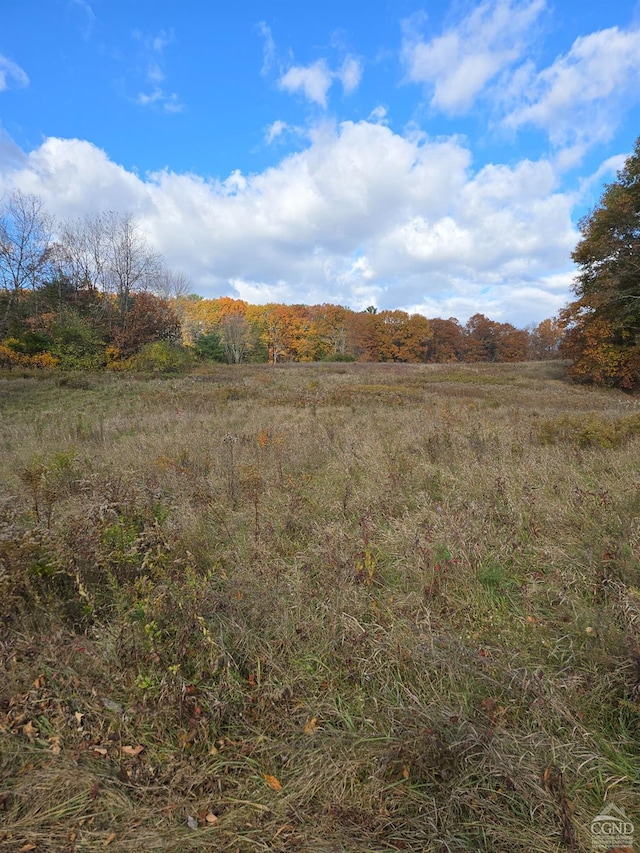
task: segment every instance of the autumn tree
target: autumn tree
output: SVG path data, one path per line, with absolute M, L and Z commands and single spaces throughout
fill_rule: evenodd
M 550 318 L 542 321 L 530 331 L 529 346 L 529 355 L 532 360 L 547 360 L 558 358 L 563 339 L 564 331 L 563 326 L 557 318 Z
M 464 360 L 465 346 L 465 340 L 462 327 L 457 319 L 453 318 L 445 319 L 435 318 L 429 320 L 431 334 L 426 346 L 426 358 L 429 362 L 444 363 L 455 362 Z
M 464 360 L 469 362 L 488 361 L 497 361 L 497 330 L 498 324 L 480 313 L 476 313 L 467 322 L 464 328 L 465 344 Z
M 347 359 L 350 355 L 348 351 L 350 314 L 354 313 L 341 306 L 328 304 L 313 307 L 311 314 L 319 337 L 320 357 L 329 360 L 340 359 Z
M 166 300 L 145 292 L 140 292 L 130 297 L 130 302 L 126 324 L 117 330 L 113 337 L 113 342 L 120 352 L 121 356 L 127 357 L 135 353 L 144 345 L 158 341 L 178 342 L 180 338 L 180 322 L 171 304 Z
M 571 256 L 579 268 L 573 287 L 577 300 L 560 314 L 567 331 L 563 351 L 574 360 L 569 372 L 574 378 L 594 381 L 634 391 L 640 387 L 640 137 L 636 142 L 634 152 L 626 161 L 615 182 L 606 186 L 599 204 L 578 223 L 582 237 Z

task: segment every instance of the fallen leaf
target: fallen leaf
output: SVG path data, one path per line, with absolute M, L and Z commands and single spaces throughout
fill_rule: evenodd
M 94 754 L 100 756 L 104 757 L 107 756 L 108 752 L 106 748 L 100 747 L 94 747 L 93 750 Z
M 76 711 L 74 714 L 75 719 L 78 726 L 79 727 L 83 726 L 82 725 L 82 721 L 85 715 L 83 713 Z
M 402 771 L 402 775 L 405 780 L 409 779 L 410 773 L 408 768 L 406 767 L 404 767 Z
M 117 835 L 116 832 L 111 832 L 106 838 L 103 843 L 103 846 L 106 846 L 116 839 Z
M 37 845 L 32 843 L 26 843 L 20 848 L 19 849 L 19 853 L 27 853 L 27 851 L 31 851 L 36 849 Z
M 44 687 L 46 683 L 45 677 L 44 675 L 40 675 L 35 679 L 33 683 L 33 687 L 37 689 L 40 689 Z
M 33 743 L 38 733 L 38 729 L 34 726 L 32 721 L 30 721 L 22 727 L 24 733 L 28 738 Z
M 187 823 L 190 829 L 194 830 L 198 828 L 198 823 L 195 817 L 190 816 L 187 816 Z
M 122 713 L 123 709 L 122 705 L 114 701 L 107 698 L 103 698 L 102 701 L 103 705 L 106 709 L 114 712 L 115 713 Z
M 50 746 L 50 751 L 55 755 L 60 754 L 62 748 L 61 743 L 61 736 L 53 736 L 47 739 Z
M 212 824 L 216 823 L 218 821 L 218 817 L 213 813 L 210 813 L 206 815 L 205 819 L 207 823 Z
M 268 785 L 275 791 L 280 791 L 282 788 L 282 784 L 275 776 L 267 774 L 263 774 L 263 777 Z
M 144 750 L 144 746 L 140 745 L 135 746 L 123 746 L 120 751 L 125 755 L 136 757 Z
M 318 728 L 318 724 L 317 717 L 314 716 L 308 720 L 304 727 L 304 733 L 308 735 L 314 734 Z

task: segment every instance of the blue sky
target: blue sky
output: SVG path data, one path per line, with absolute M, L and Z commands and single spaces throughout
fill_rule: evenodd
M 312 3 L 249 0 L 226 3 L 189 0 L 0 0 L 0 194 L 15 187 L 38 194 L 61 221 L 107 210 L 131 212 L 170 266 L 188 275 L 192 290 L 204 296 L 232 295 L 253 302 L 335 302 L 360 310 L 370 304 L 465 320 L 475 312 L 523 326 L 553 315 L 569 300 L 577 219 L 597 201 L 604 182 L 613 180 L 640 133 L 640 3 L 635 0 L 482 0 L 370 0 Z

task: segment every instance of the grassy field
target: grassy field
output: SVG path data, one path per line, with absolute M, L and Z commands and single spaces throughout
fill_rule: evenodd
M 640 403 L 628 395 L 568 384 L 561 364 L 485 365 L 352 365 L 227 366 L 172 380 L 100 376 L 0 377 L 0 850 L 45 853 L 96 851 L 396 851 L 590 851 L 590 823 L 607 802 L 625 808 L 640 834 Z

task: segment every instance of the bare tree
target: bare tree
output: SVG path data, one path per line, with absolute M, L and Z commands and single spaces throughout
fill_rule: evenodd
M 187 275 L 180 271 L 174 271 L 166 268 L 161 271 L 154 289 L 155 294 L 167 300 L 172 298 L 178 300 L 184 297 L 189 293 L 191 285 L 190 281 Z
M 38 196 L 24 193 L 17 188 L 0 207 L 0 284 L 5 301 L 0 331 L 5 332 L 13 302 L 18 295 L 27 288 L 36 288 L 48 271 L 52 260 L 51 234 L 53 227 L 53 218 L 45 212 L 43 202 Z
M 105 243 L 105 271 L 107 283 L 116 296 L 121 317 L 125 317 L 130 308 L 131 295 L 136 291 L 147 291 L 154 292 L 164 268 L 162 257 L 151 249 L 140 225 L 130 213 L 120 214 L 111 212 L 103 216 Z
M 106 262 L 106 232 L 103 215 L 89 216 L 63 224 L 59 248 L 57 253 L 60 271 L 73 285 L 76 289 L 105 290 Z
M 222 333 L 222 341 L 227 361 L 231 364 L 238 364 L 243 360 L 250 346 L 250 327 L 245 317 L 239 314 L 233 314 L 225 316 L 221 323 Z

